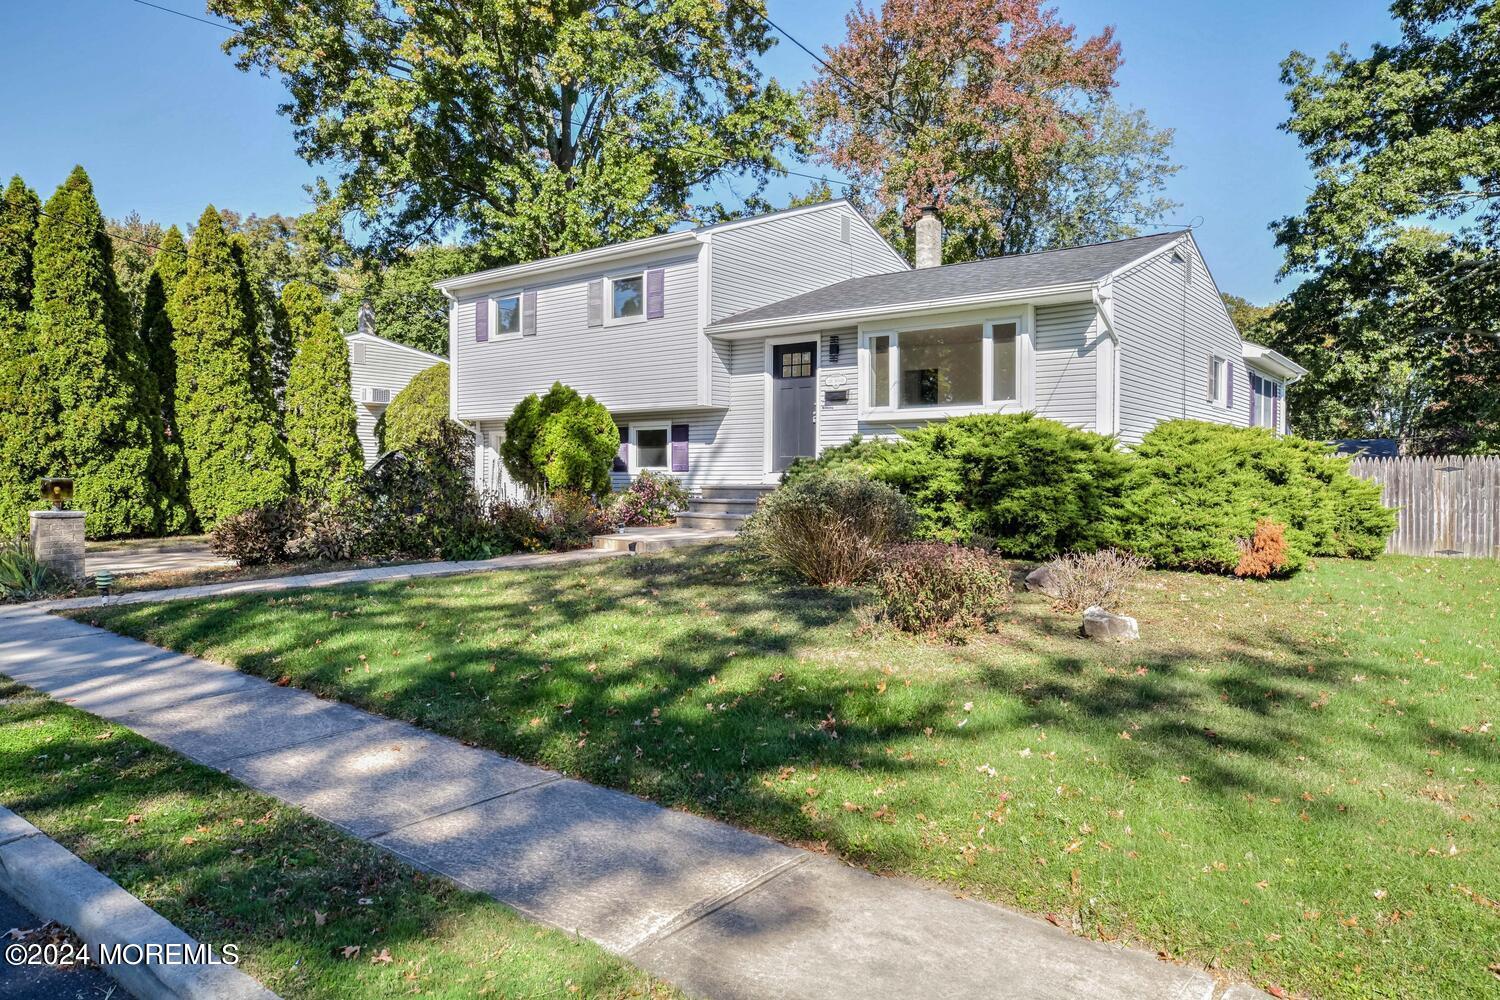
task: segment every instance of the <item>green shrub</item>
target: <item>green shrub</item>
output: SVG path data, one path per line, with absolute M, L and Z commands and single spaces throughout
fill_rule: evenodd
M 18 536 L 14 540 L 0 548 L 0 602 L 23 602 L 66 594 L 73 589 L 71 582 L 37 559 L 31 549 L 26 536 Z
M 376 423 L 376 433 L 381 452 L 402 451 L 430 438 L 449 423 L 449 388 L 450 376 L 448 364 L 441 362 L 418 373 L 391 401 Z
M 643 470 L 628 488 L 614 497 L 613 510 L 617 523 L 623 527 L 667 525 L 678 512 L 686 508 L 689 498 L 687 492 L 674 477 Z
M 1030 414 L 986 414 L 953 419 L 909 431 L 898 442 L 858 441 L 824 452 L 815 465 L 824 469 L 855 468 L 899 490 L 910 499 L 918 518 L 917 536 L 933 540 L 966 543 L 979 536 L 992 539 L 999 550 L 1015 557 L 1043 558 L 1066 551 L 1095 549 L 1115 542 L 1112 512 L 1118 502 L 1128 462 L 1109 437 L 1082 431 Z M 793 480 L 807 472 L 794 469 Z
M 1348 460 L 1332 457 L 1325 445 L 1259 428 L 1240 428 L 1204 422 L 1178 420 L 1157 425 L 1133 451 L 1132 465 L 1119 515 L 1120 540 L 1125 547 L 1152 560 L 1159 567 L 1228 573 L 1241 563 L 1243 542 L 1253 537 L 1259 521 L 1272 520 L 1283 527 L 1286 547 L 1284 572 L 1296 572 L 1310 556 L 1373 556 L 1383 549 L 1386 536 L 1394 527 L 1394 514 L 1380 505 L 1378 487 L 1357 481 L 1348 473 Z
M 384 557 L 429 558 L 455 552 L 474 521 L 476 500 L 469 476 L 473 458 L 473 436 L 456 424 L 446 420 L 435 432 L 400 451 L 388 453 L 367 473 L 364 498 L 369 507 L 370 525 L 366 551 Z
M 881 567 L 877 579 L 885 619 L 903 631 L 956 640 L 969 630 L 991 626 L 1009 606 L 1012 589 L 1008 570 L 998 559 L 976 548 L 930 542 L 892 546 L 881 552 Z
M 557 381 L 545 395 L 530 394 L 518 404 L 507 421 L 501 451 L 502 460 L 513 479 L 535 493 L 557 490 L 579 491 L 599 495 L 610 490 L 610 467 L 619 447 L 619 432 L 608 410 L 590 396 L 585 397 Z
M 607 494 L 611 487 L 610 471 L 619 443 L 619 430 L 606 408 L 590 396 L 574 401 L 547 419 L 534 446 L 533 459 L 548 489 L 598 495 Z
M 351 391 L 351 370 L 347 342 L 337 331 L 318 291 L 303 282 L 293 281 L 284 288 L 282 300 L 295 346 L 284 394 L 287 447 L 292 457 L 299 495 L 310 500 L 325 499 L 337 505 L 352 495 L 363 473 L 363 454 L 357 436 L 357 418 Z
M 276 503 L 243 510 L 221 518 L 210 533 L 210 547 L 215 553 L 233 560 L 240 566 L 261 565 L 288 561 L 289 545 L 302 532 L 304 511 L 302 504 L 293 498 Z
M 897 490 L 849 470 L 839 473 L 818 472 L 798 476 L 761 499 L 743 534 L 750 547 L 764 556 L 771 565 L 819 586 L 847 585 L 865 578 L 874 568 L 882 547 L 909 538 L 915 521 L 910 505 Z

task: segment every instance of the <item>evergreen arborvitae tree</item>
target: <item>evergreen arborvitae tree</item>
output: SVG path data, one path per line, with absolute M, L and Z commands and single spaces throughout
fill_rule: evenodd
M 52 416 L 41 433 L 41 464 L 48 475 L 71 475 L 75 480 L 75 502 L 86 514 L 86 529 L 93 538 L 158 532 L 164 527 L 162 487 L 170 483 L 160 446 L 159 412 L 145 371 L 138 335 L 129 322 L 127 305 L 117 286 L 110 241 L 88 175 L 77 166 L 47 204 L 37 229 L 33 266 L 34 290 L 28 329 L 38 366 L 39 392 L 45 393 Z
M 282 304 L 296 348 L 289 370 L 285 392 L 286 443 L 293 459 L 299 492 L 309 499 L 340 503 L 349 495 L 363 468 L 363 453 L 356 434 L 356 414 L 352 397 L 349 353 L 345 339 L 337 332 L 319 291 L 302 282 L 291 282 L 282 293 Z
M 164 514 L 163 530 L 169 534 L 187 530 L 193 519 L 188 498 L 186 458 L 176 417 L 176 361 L 173 326 L 169 314 L 170 297 L 186 266 L 186 246 L 175 224 L 166 233 L 155 256 L 144 294 L 139 333 L 145 369 L 149 374 L 161 425 L 161 443 L 168 480 L 163 489 L 163 497 L 168 500 Z
M 278 432 L 282 429 L 281 415 L 276 404 L 274 381 L 271 363 L 271 352 L 267 334 L 263 327 L 250 269 L 250 251 L 246 237 L 240 233 L 230 233 L 228 237 L 231 256 L 234 264 L 242 313 L 245 318 L 245 335 L 249 348 L 251 384 L 256 394 L 273 412 Z
M 40 205 L 38 197 L 16 175 L 0 197 L 0 540 L 23 529 L 23 513 L 38 503 L 41 468 L 37 447 L 41 425 L 48 416 L 45 400 L 36 394 L 35 356 L 30 346 L 27 324 L 33 289 L 33 252 Z
M 246 509 L 277 503 L 290 496 L 292 476 L 290 457 L 276 430 L 276 414 L 253 377 L 255 347 L 250 318 L 246 315 L 242 273 L 218 213 L 211 205 L 203 214 L 190 246 L 187 266 L 172 297 L 169 313 L 175 329 L 176 377 L 176 414 L 187 458 L 190 497 L 195 514 L 205 528 L 211 529 L 220 519 Z

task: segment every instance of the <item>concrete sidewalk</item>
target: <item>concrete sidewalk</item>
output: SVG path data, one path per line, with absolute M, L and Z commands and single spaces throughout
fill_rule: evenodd
M 1207 973 L 1165 963 L 1144 952 L 1087 941 L 1031 918 L 914 882 L 875 876 L 716 822 L 658 806 L 257 678 L 30 609 L 0 610 L 0 673 L 123 726 L 341 826 L 417 866 L 493 896 L 538 920 L 590 938 L 696 995 L 720 998 L 978 997 L 1210 999 L 1217 985 Z M 1220 997 L 1264 996 L 1236 986 Z

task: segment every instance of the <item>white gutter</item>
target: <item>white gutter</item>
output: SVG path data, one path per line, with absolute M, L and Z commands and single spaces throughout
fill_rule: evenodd
M 1272 374 L 1282 376 L 1290 384 L 1294 383 L 1307 375 L 1307 370 L 1275 350 L 1249 341 L 1242 341 L 1242 356 L 1245 361 L 1250 362 Z
M 1001 293 L 988 293 L 880 307 L 863 307 L 745 322 L 720 322 L 709 327 L 707 331 L 710 336 L 749 336 L 792 327 L 819 327 L 895 318 L 941 311 L 950 311 L 1018 302 L 1073 301 L 1091 294 L 1095 287 L 1093 281 L 1040 287 Z
M 541 260 L 458 276 L 433 283 L 433 287 L 448 294 L 470 288 L 504 283 L 540 274 L 583 267 L 613 259 L 626 258 L 681 247 L 695 246 L 701 239 L 696 231 L 682 231 L 593 249 Z

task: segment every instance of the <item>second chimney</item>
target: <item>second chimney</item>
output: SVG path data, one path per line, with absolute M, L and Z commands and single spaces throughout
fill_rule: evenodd
M 915 268 L 936 267 L 942 265 L 942 250 L 943 232 L 936 206 L 932 205 L 921 206 L 920 215 L 915 224 Z

